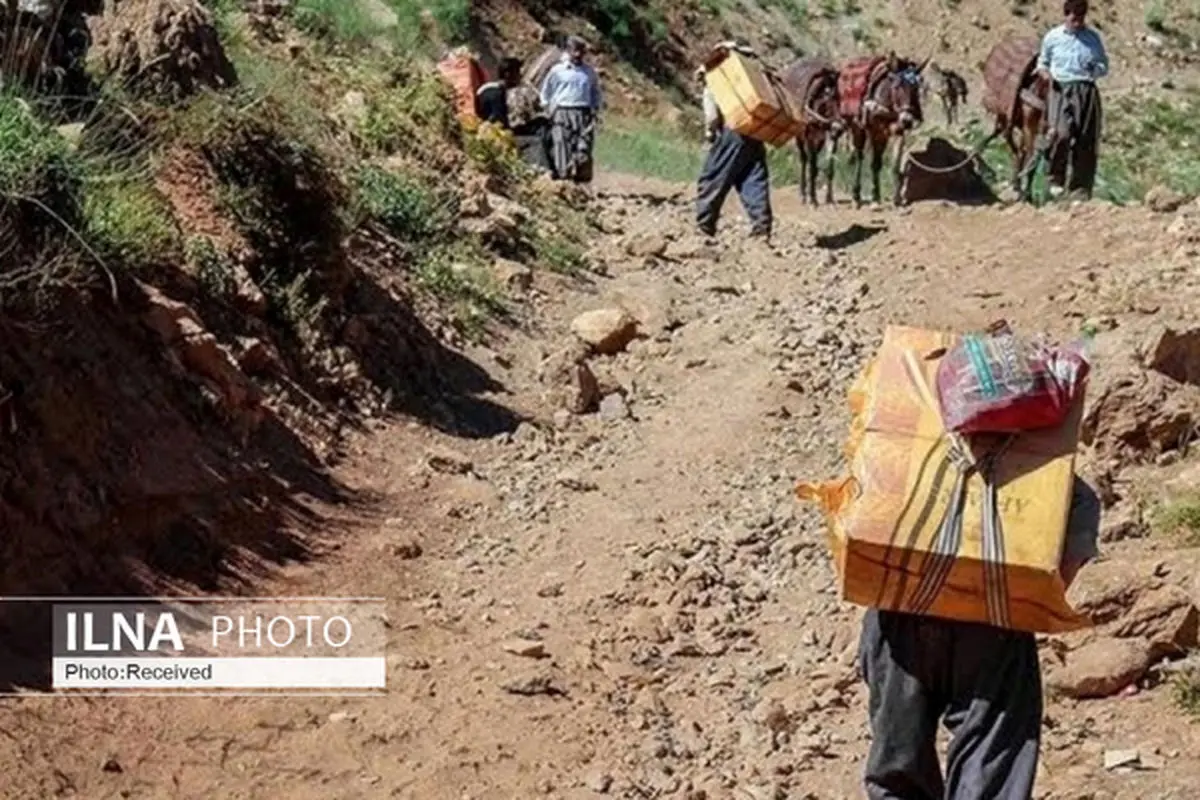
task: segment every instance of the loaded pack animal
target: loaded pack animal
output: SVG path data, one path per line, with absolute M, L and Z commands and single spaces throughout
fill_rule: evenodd
M 839 116 L 838 97 L 838 72 L 832 63 L 820 58 L 810 58 L 797 61 L 788 66 L 781 75 L 781 81 L 785 90 L 791 95 L 800 111 L 802 128 L 796 139 L 800 163 L 800 201 L 817 205 L 817 179 L 819 155 L 827 144 L 831 144 L 826 175 L 826 204 L 833 204 L 834 153 L 837 140 L 845 126 Z
M 983 106 L 995 119 L 995 125 L 988 139 L 1003 135 L 1013 157 L 1012 187 L 1022 201 L 1029 201 L 1038 158 L 1039 138 L 1044 130 L 1046 105 L 1049 88 L 1048 82 L 1036 72 L 1036 63 L 1041 43 L 1035 37 L 1010 35 L 998 43 L 990 52 L 983 65 L 985 88 Z
M 928 79 L 922 83 L 923 93 L 923 98 L 928 100 L 928 94 L 931 89 L 936 93 L 942 105 L 946 117 L 947 125 L 954 125 L 958 119 L 958 106 L 965 104 L 968 96 L 968 86 L 964 78 L 957 72 L 951 69 L 944 68 L 934 62 L 928 66 Z
M 920 92 L 922 73 L 930 59 L 918 63 L 892 55 L 864 57 L 845 62 L 840 66 L 838 85 L 839 113 L 850 135 L 854 156 L 854 180 L 852 193 L 855 204 L 860 206 L 863 162 L 867 143 L 871 144 L 872 196 L 875 203 L 881 202 L 880 174 L 887 146 L 893 137 L 899 139 L 893 172 L 896 178 L 893 202 L 899 206 L 901 200 L 899 175 L 906 135 L 923 121 Z

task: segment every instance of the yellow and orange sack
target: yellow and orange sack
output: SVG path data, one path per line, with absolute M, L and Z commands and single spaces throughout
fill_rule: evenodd
M 802 130 L 801 107 L 785 89 L 779 79 L 755 58 L 731 49 L 717 48 L 706 62 L 705 81 L 728 127 L 747 137 L 777 146 L 790 145 Z
M 1082 410 L 1082 396 L 1063 426 L 1013 436 L 996 461 L 994 499 L 1001 525 L 988 536 L 992 555 L 985 559 L 983 514 L 984 484 L 977 474 L 966 477 L 966 502 L 955 541 L 937 540 L 958 474 L 954 456 L 956 438 L 944 433 L 935 396 L 930 391 L 941 355 L 958 341 L 957 335 L 903 327 L 889 327 L 879 352 L 849 392 L 852 419 L 846 453 L 850 467 L 850 477 L 830 483 L 801 483 L 795 488 L 799 499 L 817 502 L 825 513 L 843 598 L 859 605 L 997 625 L 1023 631 L 1057 633 L 1089 626 L 1089 620 L 1070 606 L 1060 568 L 1066 540 L 1074 476 L 1074 462 Z M 977 437 L 965 452 L 982 453 Z

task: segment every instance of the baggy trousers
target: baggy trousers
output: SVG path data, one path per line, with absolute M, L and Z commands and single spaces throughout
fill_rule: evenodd
M 1099 92 L 1095 84 L 1087 81 L 1053 84 L 1047 103 L 1046 148 L 1050 182 L 1071 192 L 1080 191 L 1090 197 L 1094 186 L 1098 156 L 1098 148 L 1102 119 L 1102 106 Z M 1068 163 L 1070 167 L 1070 184 L 1067 184 Z
M 769 236 L 772 228 L 772 212 L 770 202 L 769 174 L 764 143 L 744 136 L 728 128 L 724 128 L 710 148 L 698 182 L 697 222 L 700 229 L 710 235 L 715 233 L 722 206 L 731 190 L 736 190 L 743 206 L 751 221 L 753 235 Z
M 582 183 L 589 183 L 593 176 L 594 123 L 595 115 L 591 109 L 569 107 L 555 109 L 553 116 L 551 138 L 551 158 L 557 178 Z
M 869 718 L 873 738 L 864 775 L 869 800 L 1031 800 L 1038 758 L 1042 712 L 1042 687 L 1035 636 L 988 626 L 872 609 L 865 615 L 860 646 L 860 663 L 869 692 Z M 936 752 L 937 725 L 942 718 L 952 735 L 944 779 Z

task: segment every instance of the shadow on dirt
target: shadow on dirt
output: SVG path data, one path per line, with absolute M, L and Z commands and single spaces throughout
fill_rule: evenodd
M 0 382 L 21 385 L 21 393 L 11 404 L 13 426 L 0 451 L 0 586 L 4 596 L 153 595 L 194 591 L 240 594 L 284 564 L 307 562 L 324 551 L 335 534 L 313 510 L 311 503 L 346 504 L 356 499 L 333 479 L 307 444 L 278 420 L 269 418 L 246 445 L 238 441 L 204 398 L 203 390 L 177 371 L 157 342 L 130 316 L 70 294 L 60 299 L 46 322 L 2 321 Z M 10 652 L 0 656 L 0 688 L 48 685 L 49 607 L 3 602 L 0 606 L 0 645 Z
M 887 225 L 875 225 L 865 226 L 854 223 L 845 230 L 835 234 L 825 235 L 817 235 L 814 240 L 817 247 L 830 250 L 842 250 L 868 241 L 875 236 L 887 230 Z

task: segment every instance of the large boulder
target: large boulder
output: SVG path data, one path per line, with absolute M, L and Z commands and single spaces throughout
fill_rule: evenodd
M 211 14 L 198 0 L 105 0 L 103 13 L 89 22 L 94 41 L 88 58 L 98 71 L 135 92 L 163 99 L 178 100 L 191 96 L 203 89 L 223 89 L 237 84 L 236 70 L 227 57 L 214 26 Z
M 1174 334 L 1168 328 L 1146 342 L 1136 342 L 1125 330 L 1119 329 L 1096 337 L 1092 360 L 1096 366 L 1091 375 L 1081 435 L 1082 442 L 1121 462 L 1145 461 L 1165 452 L 1179 449 L 1195 438 L 1200 409 L 1200 386 L 1184 383 L 1169 373 L 1187 376 L 1190 368 L 1190 336 Z
M 1149 642 L 1155 659 L 1171 656 L 1181 656 L 1200 644 L 1200 612 L 1187 592 L 1176 586 L 1165 586 L 1140 596 L 1130 612 L 1116 624 L 1115 635 L 1121 638 L 1139 637 Z
M 1146 367 L 1179 382 L 1200 386 L 1200 327 L 1192 326 L 1178 329 L 1167 325 L 1162 325 L 1155 328 L 1148 337 L 1142 348 L 1141 356 Z

